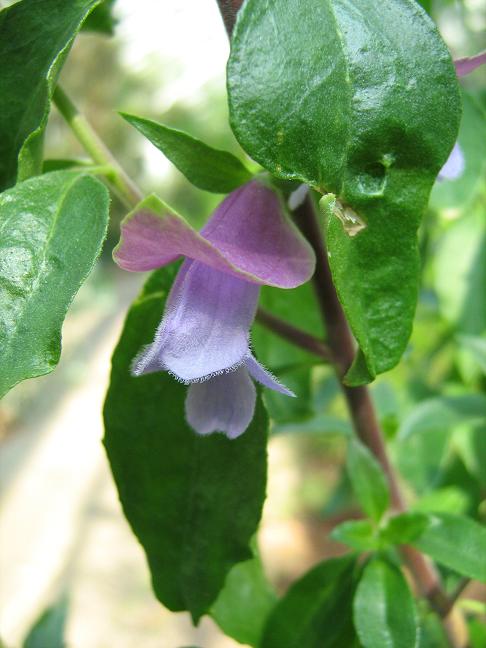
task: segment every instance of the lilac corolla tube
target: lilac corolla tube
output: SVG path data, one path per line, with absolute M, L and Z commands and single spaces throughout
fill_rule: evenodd
M 285 288 L 293 288 L 307 281 L 314 273 L 315 259 L 312 249 L 297 229 L 285 215 L 279 198 L 273 190 L 258 180 L 253 180 L 230 194 L 219 206 L 204 228 L 198 233 L 182 218 L 156 198 L 150 197 L 123 221 L 120 244 L 114 249 L 114 259 L 122 268 L 132 271 L 144 271 L 164 266 L 182 256 L 186 256 L 168 297 L 165 312 L 152 344 L 145 347 L 133 361 L 132 374 L 139 375 L 160 371 L 168 371 L 189 386 L 186 402 L 186 419 L 193 429 L 201 435 L 219 431 L 234 439 L 246 430 L 254 414 L 256 392 L 252 378 L 269 388 L 290 396 L 292 392 L 276 380 L 252 355 L 249 344 L 249 330 L 255 316 L 260 286 L 269 285 Z
M 446 162 L 438 174 L 437 181 L 450 180 L 454 180 L 460 177 L 464 172 L 466 163 L 462 150 L 458 142 L 456 142 Z M 486 63 L 486 51 L 472 57 L 462 58 L 454 61 L 457 76 L 460 78 L 469 74 L 482 65 Z

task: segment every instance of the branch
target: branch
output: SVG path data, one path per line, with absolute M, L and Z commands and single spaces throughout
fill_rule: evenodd
M 67 123 L 80 143 L 96 164 L 110 168 L 112 173 L 106 175 L 122 199 L 131 210 L 143 197 L 141 192 L 124 170 L 86 119 L 58 84 L 53 94 L 53 101 Z
M 243 0 L 216 0 L 219 7 L 228 36 L 231 37 L 232 32 L 236 21 L 236 16 L 238 11 L 243 3 Z
M 319 357 L 327 363 L 331 363 L 331 352 L 327 345 L 316 337 L 307 333 L 301 329 L 290 324 L 262 308 L 258 308 L 255 320 L 261 324 L 269 330 L 297 346 Z

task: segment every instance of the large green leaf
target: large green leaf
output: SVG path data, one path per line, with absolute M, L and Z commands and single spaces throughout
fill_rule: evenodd
M 191 430 L 184 419 L 185 386 L 166 373 L 157 373 L 140 377 L 130 376 L 130 364 L 141 347 L 152 340 L 163 311 L 166 297 L 174 275 L 173 267 L 155 272 L 149 280 L 142 295 L 129 312 L 122 335 L 113 357 L 111 380 L 104 411 L 106 433 L 104 441 L 124 512 L 147 555 L 155 594 L 164 605 L 174 611 L 189 610 L 195 620 L 208 610 L 223 586 L 225 578 L 232 565 L 252 557 L 249 542 L 257 527 L 265 495 L 267 416 L 259 399 L 252 424 L 240 438 L 232 441 L 219 434 L 201 438 Z
M 416 648 L 418 641 L 418 620 L 413 598 L 405 579 L 399 569 L 381 560 L 375 559 L 366 566 L 359 584 L 354 601 L 354 620 L 357 632 L 361 642 L 365 648 Z
M 61 349 L 61 327 L 67 310 L 74 296 L 94 265 L 105 237 L 108 220 L 109 198 L 106 188 L 94 177 L 61 170 L 37 177 L 19 184 L 0 195 L 0 397 L 21 380 L 51 372 L 58 363 Z
M 244 150 L 278 177 L 302 180 L 322 192 L 333 192 L 341 202 L 341 218 L 355 219 L 367 226 L 353 237 L 334 214 L 328 219 L 327 236 L 331 267 L 339 296 L 361 350 L 347 378 L 349 384 L 363 383 L 397 364 L 410 335 L 416 300 L 419 270 L 416 232 L 437 173 L 446 160 L 457 135 L 460 113 L 460 103 L 456 77 L 449 53 L 431 20 L 414 0 L 390 0 L 384 4 L 369 0 L 281 0 L 247 0 L 238 16 L 228 67 L 228 86 L 231 124 Z
M 310 571 L 294 584 L 276 606 L 270 616 L 264 632 L 261 648 L 348 648 L 355 646 L 355 633 L 352 622 L 352 601 L 355 588 L 355 560 L 352 555 L 325 561 Z
M 463 575 L 471 578 L 486 582 L 486 528 L 468 517 L 447 513 L 436 513 L 429 516 L 429 524 L 421 535 L 412 542 L 415 546 L 438 562 Z
M 192 184 L 201 189 L 217 193 L 229 193 L 252 178 L 252 174 L 237 157 L 228 152 L 212 148 L 203 142 L 180 130 L 174 129 L 151 120 L 127 114 L 121 113 L 122 117 L 138 130 L 160 150 L 186 177 Z
M 74 39 L 84 19 L 100 0 L 43 0 L 39 2 L 22 0 L 0 12 L 0 190 L 13 185 L 17 179 L 22 180 L 41 172 L 43 134 L 48 117 L 50 101 L 58 75 Z
M 257 647 L 259 644 L 263 628 L 269 614 L 276 602 L 276 594 L 266 579 L 261 562 L 258 557 L 254 559 L 241 563 L 232 568 L 227 577 L 224 587 L 210 612 L 211 616 L 225 633 L 227 635 L 242 643 Z
M 355 438 L 351 438 L 348 447 L 346 466 L 351 483 L 356 496 L 366 514 L 377 522 L 379 521 L 389 505 L 389 492 L 386 478 L 380 466 L 369 450 Z

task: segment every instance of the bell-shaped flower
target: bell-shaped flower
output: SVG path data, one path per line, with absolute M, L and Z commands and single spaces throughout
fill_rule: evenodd
M 195 231 L 187 222 L 155 197 L 150 197 L 125 219 L 121 227 L 121 240 L 114 252 L 114 259 L 122 268 L 132 271 L 152 270 L 170 263 L 182 256 L 187 257 L 180 269 L 168 298 L 163 318 L 157 330 L 154 341 L 140 352 L 133 362 L 132 372 L 137 375 L 166 370 L 185 383 L 190 384 L 186 401 L 186 420 L 201 435 L 220 430 L 232 439 L 244 432 L 253 417 L 256 393 L 252 378 L 269 388 L 288 395 L 294 395 L 273 377 L 252 355 L 249 344 L 249 330 L 255 316 L 260 286 L 264 284 L 284 288 L 294 288 L 308 280 L 313 274 L 315 262 L 312 248 L 285 214 L 279 196 L 261 181 L 252 180 L 226 197 L 200 232 Z

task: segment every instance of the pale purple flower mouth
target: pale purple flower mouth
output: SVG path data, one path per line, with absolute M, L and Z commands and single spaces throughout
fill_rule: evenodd
M 133 271 L 151 270 L 167 264 L 182 256 L 186 257 L 171 290 L 163 318 L 157 330 L 154 341 L 140 352 L 133 362 L 132 371 L 135 376 L 160 371 L 168 371 L 181 381 L 190 384 L 186 404 L 186 420 L 201 435 L 220 430 L 232 439 L 244 432 L 253 417 L 256 393 L 251 377 L 265 386 L 287 395 L 294 395 L 260 365 L 250 352 L 249 330 L 255 316 L 260 286 L 264 284 L 285 288 L 293 288 L 307 281 L 313 274 L 315 262 L 313 250 L 285 214 L 280 199 L 274 191 L 258 180 L 253 180 L 234 191 L 222 202 L 199 234 L 190 225 L 161 202 L 150 197 L 122 223 L 122 238 L 114 253 L 115 260 L 122 268 Z

